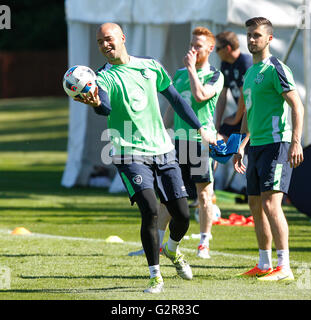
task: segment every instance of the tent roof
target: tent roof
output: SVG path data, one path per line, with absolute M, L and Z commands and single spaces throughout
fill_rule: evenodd
M 242 26 L 247 19 L 256 16 L 263 16 L 270 19 L 274 26 L 296 26 L 299 19 L 299 15 L 297 8 L 303 4 L 303 0 L 276 0 L 272 1 L 264 0 L 253 1 L 247 0 L 162 0 L 117 0 L 113 1 L 109 0 L 66 0 L 66 10 L 67 20 L 98 24 L 109 21 L 123 23 L 159 24 L 174 23 L 186 23 L 196 21 L 211 21 L 218 24 L 222 24 L 226 25 L 230 23 Z

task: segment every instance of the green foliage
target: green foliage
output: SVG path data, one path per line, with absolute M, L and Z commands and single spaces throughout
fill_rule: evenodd
M 67 28 L 65 19 L 64 0 L 49 1 L 35 0 L 19 0 L 17 1 L 11 1 L 9 5 L 11 12 L 11 29 L 7 30 L 0 30 L 0 50 L 16 51 L 17 50 L 41 50 L 62 49 L 67 47 Z

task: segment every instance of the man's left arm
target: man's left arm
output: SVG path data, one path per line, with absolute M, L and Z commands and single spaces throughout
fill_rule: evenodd
M 164 90 L 160 92 L 169 102 L 177 114 L 194 129 L 196 129 L 198 133 L 202 136 L 202 143 L 207 146 L 210 144 L 217 145 L 216 139 L 215 135 L 211 133 L 206 131 L 202 126 L 195 113 L 193 110 L 180 95 L 172 84 L 169 87 Z
M 281 93 L 283 97 L 292 109 L 292 138 L 290 147 L 288 155 L 288 161 L 290 161 L 290 165 L 295 168 L 299 166 L 303 161 L 303 151 L 301 143 L 302 132 L 303 124 L 304 112 L 304 108 L 300 98 L 296 89 L 289 91 Z

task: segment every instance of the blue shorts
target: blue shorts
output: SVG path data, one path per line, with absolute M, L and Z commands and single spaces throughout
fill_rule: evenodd
M 207 150 L 202 152 L 202 148 L 201 142 L 180 140 L 176 139 L 175 142 L 175 146 L 176 152 L 180 167 L 182 171 L 182 176 L 184 181 L 190 181 L 194 183 L 208 183 L 213 182 L 212 157 L 210 159 Z
M 145 189 L 154 189 L 163 203 L 173 200 L 185 197 L 188 197 L 181 174 L 181 171 L 176 158 L 176 153 L 174 149 L 170 152 L 162 155 L 152 156 L 130 156 L 131 160 L 127 157 L 122 157 L 116 161 L 114 163 L 118 170 L 128 194 L 132 204 L 135 202 L 135 194 Z
M 254 195 L 260 195 L 262 192 L 274 190 L 283 192 L 287 194 L 289 187 L 292 173 L 292 169 L 288 160 L 288 152 L 290 144 L 287 142 L 280 142 L 259 146 L 250 146 L 248 150 L 248 163 L 246 175 L 247 181 L 247 194 L 251 196 Z

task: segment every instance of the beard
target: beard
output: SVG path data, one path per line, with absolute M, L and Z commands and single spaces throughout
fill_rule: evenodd
M 198 54 L 196 59 L 196 63 L 197 65 L 201 65 L 207 60 L 208 56 L 207 54 Z
M 250 44 L 248 44 L 248 49 L 250 53 L 254 54 L 258 53 L 262 51 L 267 47 L 269 43 L 267 43 L 263 46 L 259 46 Z
M 262 50 L 258 50 L 258 48 L 253 46 L 248 46 L 248 48 L 249 52 L 253 54 L 258 52 Z

